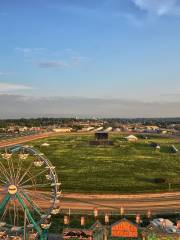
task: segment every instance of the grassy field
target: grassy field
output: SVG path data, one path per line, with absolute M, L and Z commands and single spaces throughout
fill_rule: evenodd
M 121 134 L 111 134 L 109 139 L 114 141 L 114 146 L 90 146 L 88 141 L 93 139 L 93 135 L 71 135 L 52 137 L 38 140 L 28 143 L 43 152 L 56 167 L 59 178 L 62 183 L 62 188 L 64 192 L 76 192 L 119 193 L 142 192 L 166 191 L 170 188 L 173 190 L 180 190 L 180 153 L 175 154 L 170 152 L 170 147 L 173 143 L 180 151 L 180 143 L 176 143 L 175 139 L 171 139 L 159 137 L 153 137 L 146 139 L 139 139 L 137 143 L 132 143 L 126 142 Z M 159 143 L 161 147 L 160 151 L 155 150 L 150 144 L 151 141 Z M 162 178 L 166 181 L 163 183 L 155 183 L 155 178 Z M 46 142 L 49 143 L 50 147 L 42 147 L 41 144 Z

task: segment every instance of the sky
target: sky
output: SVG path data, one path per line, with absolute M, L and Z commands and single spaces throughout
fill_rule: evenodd
M 180 116 L 179 108 L 180 96 L 180 0 L 26 0 L 0 0 L 0 118 L 9 117 L 79 115 L 129 117 L 153 117 Z

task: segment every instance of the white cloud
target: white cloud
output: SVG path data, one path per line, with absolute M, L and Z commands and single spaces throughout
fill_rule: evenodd
M 0 72 L 0 76 L 6 76 L 7 74 L 8 73 L 2 72 Z
M 0 78 L 1 76 L 5 77 L 3 76 L 7 76 L 13 73 L 11 72 L 6 72 L 0 71 Z
M 66 62 L 61 61 L 42 61 L 38 63 L 38 66 L 41 68 L 61 68 L 69 66 L 65 63 Z
M 86 61 L 92 60 L 90 58 L 81 56 L 74 56 L 72 57 L 71 57 L 73 64 L 74 65 L 78 65 L 83 62 L 88 62 Z
M 61 51 L 59 51 L 53 52 L 45 48 L 29 48 L 16 47 L 14 50 L 17 52 L 21 53 L 26 58 L 31 58 L 32 60 L 38 67 L 43 68 L 59 68 L 72 67 L 75 65 L 79 65 L 82 63 L 89 62 L 87 61 L 92 60 L 88 57 L 80 56 L 80 54 L 70 48 L 67 48 Z M 59 55 L 63 56 L 64 60 L 58 59 L 56 58 L 59 58 Z M 55 55 L 56 59 L 52 59 L 52 55 L 54 57 Z M 33 60 L 36 59 L 38 60 Z M 39 57 L 39 61 L 38 59 Z M 1 77 L 1 73 L 0 75 Z
M 28 55 L 38 54 L 45 50 L 44 48 L 30 48 L 26 47 L 28 48 L 17 47 L 16 46 L 15 51 L 21 52 L 19 53 L 23 53 L 24 56 L 30 56 Z
M 25 85 L 17 84 L 8 83 L 0 82 L 0 92 L 4 92 L 16 90 L 24 90 L 31 89 L 31 87 Z
M 151 14 L 154 14 L 159 16 L 168 15 L 180 15 L 180 4 L 179 0 L 132 0 L 135 5 L 142 10 L 144 10 Z
M 139 27 L 143 26 L 144 22 L 145 21 L 141 21 L 143 20 L 139 18 L 131 13 L 124 13 L 122 14 L 122 13 L 118 15 L 123 18 L 128 21 L 128 22 L 134 26 Z

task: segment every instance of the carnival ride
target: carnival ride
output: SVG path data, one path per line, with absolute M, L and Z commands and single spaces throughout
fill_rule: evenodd
M 59 199 L 61 196 L 60 185 L 56 173 L 55 168 L 45 156 L 32 147 L 28 146 L 22 146 L 18 145 L 11 148 L 5 149 L 5 151 L 1 152 L 0 159 L 0 239 L 24 240 L 27 239 L 38 239 L 42 240 L 47 239 L 48 230 L 51 225 L 51 214 L 58 214 L 60 211 Z M 49 203 L 48 205 L 44 203 L 44 200 Z

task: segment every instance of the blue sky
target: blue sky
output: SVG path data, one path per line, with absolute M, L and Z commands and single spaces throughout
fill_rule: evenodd
M 37 97 L 72 97 L 105 98 L 109 99 L 114 98 L 142 101 L 179 101 L 180 79 L 180 0 L 31 0 L 27 1 L 21 0 L 1 0 L 0 5 L 0 94 L 16 94 Z

